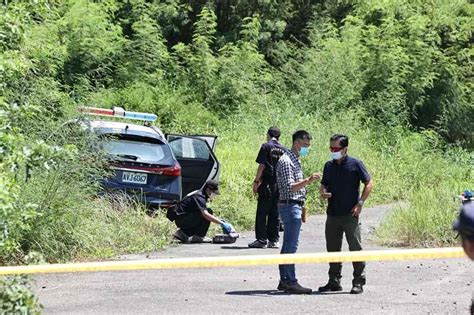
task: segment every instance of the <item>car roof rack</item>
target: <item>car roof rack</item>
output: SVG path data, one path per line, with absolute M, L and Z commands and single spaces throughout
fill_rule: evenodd
M 94 107 L 78 107 L 78 111 L 84 114 L 88 115 L 109 117 L 116 118 L 136 120 L 147 122 L 153 122 L 157 120 L 157 115 L 150 113 L 134 112 L 130 111 L 126 111 L 121 107 L 114 107 L 111 109 L 100 108 Z

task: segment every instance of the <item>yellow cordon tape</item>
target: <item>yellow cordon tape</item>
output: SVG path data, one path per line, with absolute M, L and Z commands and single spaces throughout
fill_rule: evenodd
M 194 268 L 231 267 L 280 264 L 302 264 L 338 262 L 367 261 L 402 260 L 432 259 L 447 258 L 457 258 L 464 257 L 464 251 L 459 247 L 454 248 L 441 248 L 419 249 L 344 252 L 288 254 L 227 256 L 221 257 L 202 257 L 158 259 L 123 261 L 91 262 L 83 263 L 59 264 L 21 266 L 0 267 L 0 275 L 10 275 L 44 273 L 94 272 L 102 271 L 162 269 Z

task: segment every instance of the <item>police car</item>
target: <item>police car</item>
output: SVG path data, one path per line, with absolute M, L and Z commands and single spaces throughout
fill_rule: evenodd
M 214 153 L 217 137 L 208 135 L 197 135 L 191 136 L 170 134 L 166 135 L 158 128 L 152 124 L 157 118 L 155 114 L 125 111 L 121 106 L 108 109 L 89 107 L 82 107 L 78 109 L 84 116 L 76 121 L 80 122 L 81 127 L 95 133 L 100 139 L 99 143 L 108 158 L 109 166 L 113 171 L 111 176 L 102 180 L 102 186 L 105 192 L 123 192 L 153 207 L 168 207 L 190 192 L 201 188 L 208 179 L 218 180 L 219 174 L 219 163 Z M 129 122 L 127 120 L 141 121 L 141 125 Z M 111 119 L 100 119 L 93 116 L 109 117 Z

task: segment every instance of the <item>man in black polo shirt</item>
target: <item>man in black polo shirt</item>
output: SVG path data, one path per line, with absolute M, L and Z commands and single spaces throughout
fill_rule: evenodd
M 458 232 L 461 238 L 462 246 L 467 256 L 472 260 L 474 260 L 474 197 L 471 191 L 467 190 L 463 194 L 461 210 L 457 219 L 453 224 L 453 229 Z M 474 298 L 471 304 L 471 314 L 474 314 Z
M 214 216 L 212 210 L 206 206 L 207 200 L 212 200 L 215 195 L 219 194 L 218 183 L 213 180 L 208 180 L 202 189 L 190 193 L 181 201 L 176 212 L 177 216 L 175 220 L 175 224 L 179 229 L 174 233 L 174 237 L 183 243 L 210 243 L 211 239 L 206 237 L 209 227 L 211 222 L 221 225 L 225 233 L 228 234 L 234 231 L 232 225 Z
M 328 199 L 327 218 L 325 229 L 326 246 L 328 252 L 336 252 L 341 251 L 343 235 L 345 233 L 350 251 L 357 251 L 362 250 L 359 218 L 364 202 L 368 197 L 372 189 L 372 180 L 363 162 L 347 155 L 349 141 L 347 136 L 337 134 L 330 137 L 330 142 L 331 160 L 325 163 L 320 189 L 320 196 L 324 199 Z M 342 289 L 340 282 L 341 277 L 342 263 L 330 263 L 329 274 L 329 281 L 325 286 L 319 287 L 318 292 L 335 291 L 341 291 Z M 353 286 L 351 292 L 353 294 L 358 294 L 363 292 L 363 285 L 365 285 L 365 262 L 353 262 Z M 365 185 L 361 196 L 359 196 L 359 188 L 361 182 Z
M 250 248 L 279 248 L 279 226 L 278 203 L 278 189 L 276 179 L 276 165 L 279 159 L 286 149 L 278 141 L 281 133 L 277 127 L 271 127 L 267 132 L 267 142 L 262 145 L 255 161 L 259 164 L 253 185 L 253 190 L 254 194 L 258 194 L 255 228 L 256 241 L 248 244 Z

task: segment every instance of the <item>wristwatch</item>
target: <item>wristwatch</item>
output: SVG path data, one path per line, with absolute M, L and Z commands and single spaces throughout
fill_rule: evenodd
M 359 199 L 358 204 L 361 206 L 365 205 L 364 204 L 364 200 L 363 199 Z

